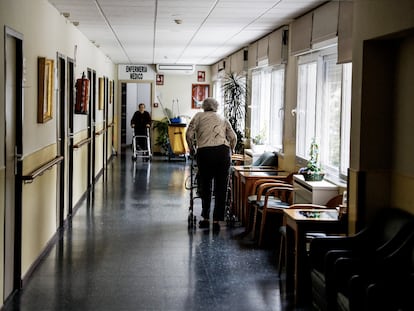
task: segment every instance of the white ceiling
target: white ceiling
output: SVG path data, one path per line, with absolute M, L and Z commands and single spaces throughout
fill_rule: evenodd
M 188 64 L 211 65 L 270 32 L 282 25 L 286 25 L 296 17 L 326 2 L 326 0 L 48 0 L 61 13 L 69 13 L 68 21 L 79 22 L 78 29 L 90 40 L 101 49 L 114 63 L 121 64 L 133 63 L 138 64 Z M 176 23 L 175 20 L 180 20 L 181 24 Z

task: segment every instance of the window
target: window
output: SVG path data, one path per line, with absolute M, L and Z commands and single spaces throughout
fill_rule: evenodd
M 284 93 L 285 69 L 279 69 L 277 70 L 273 70 L 272 73 L 271 103 L 270 112 L 271 120 L 269 128 L 269 141 L 270 145 L 276 147 L 278 150 L 282 150 L 283 142 L 283 136 L 284 114 Z
M 299 57 L 298 74 L 297 117 L 296 150 L 296 155 L 300 158 L 307 160 L 311 142 L 314 137 L 320 149 L 320 160 L 323 170 L 329 175 L 342 177 L 346 176 L 349 165 L 350 116 L 352 64 L 336 64 L 337 56 L 335 47 L 323 50 Z
M 284 110 L 284 74 L 285 72 L 284 65 L 276 68 L 268 68 L 252 72 L 251 121 L 251 137 L 255 144 L 264 144 L 270 149 L 282 150 Z
M 218 112 L 220 115 L 224 115 L 224 98 L 222 90 L 222 83 L 221 79 L 220 79 L 213 82 L 213 88 L 212 97 L 216 99 L 219 103 Z

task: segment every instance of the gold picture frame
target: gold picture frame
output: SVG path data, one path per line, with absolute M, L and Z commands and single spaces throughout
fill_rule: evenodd
M 99 91 L 98 106 L 98 110 L 103 110 L 104 108 L 104 78 L 99 78 Z
M 54 78 L 53 80 L 54 65 L 54 61 L 50 59 L 46 59 L 45 57 L 38 57 L 38 106 L 37 123 L 44 123 L 52 119 L 53 98 Z
M 114 100 L 113 96 L 114 82 L 112 79 L 109 83 L 109 104 L 112 104 L 113 102 L 113 98 Z

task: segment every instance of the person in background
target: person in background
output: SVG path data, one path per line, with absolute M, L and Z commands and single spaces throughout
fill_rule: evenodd
M 150 113 L 145 110 L 145 105 L 144 103 L 140 103 L 138 107 L 138 109 L 134 114 L 131 120 L 131 126 L 134 130 L 134 135 L 137 136 L 147 136 L 147 129 L 150 128 L 152 120 Z M 143 150 L 147 150 L 147 139 L 144 137 L 139 137 L 138 139 L 138 143 L 139 147 Z
M 219 230 L 220 226 L 219 222 L 224 220 L 225 205 L 229 172 L 231 161 L 231 154 L 234 150 L 237 141 L 237 137 L 228 120 L 221 116 L 217 113 L 218 103 L 214 98 L 206 98 L 202 103 L 201 107 L 204 111 L 196 113 L 189 123 L 186 134 L 186 139 L 191 152 L 196 155 L 199 177 L 200 187 L 199 191 L 202 202 L 202 219 L 199 223 L 199 228 L 209 228 L 210 222 L 210 209 L 212 194 L 212 185 L 214 179 L 214 185 L 215 203 L 213 213 L 213 230 Z

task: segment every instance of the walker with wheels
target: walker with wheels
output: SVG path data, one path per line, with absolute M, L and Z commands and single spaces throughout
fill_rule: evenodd
M 194 201 L 196 198 L 200 198 L 198 195 L 198 174 L 197 167 L 194 155 L 190 155 L 191 162 L 190 167 L 190 176 L 187 177 L 185 184 L 185 188 L 190 191 L 190 201 L 188 219 L 188 228 L 191 229 L 196 228 L 196 222 L 197 220 L 195 215 L 194 214 Z
M 149 127 L 146 130 L 146 135 L 134 135 L 132 139 L 132 147 L 133 151 L 132 160 L 137 160 L 137 158 L 141 158 L 145 161 L 150 161 L 152 158 Z M 146 144 L 146 148 L 142 148 L 139 144 L 139 140 L 145 140 Z

